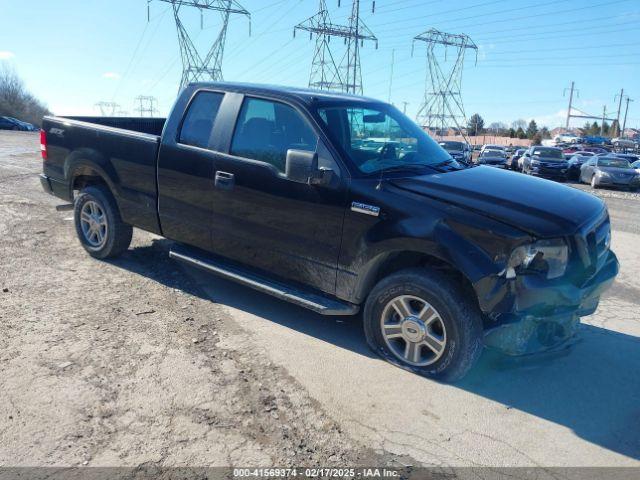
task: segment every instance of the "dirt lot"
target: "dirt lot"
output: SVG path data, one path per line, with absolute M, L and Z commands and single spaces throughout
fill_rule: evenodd
M 347 436 L 295 380 L 268 359 L 263 346 L 251 339 L 219 306 L 207 299 L 198 287 L 166 256 L 167 242 L 137 231 L 130 252 L 118 261 L 102 263 L 89 259 L 74 237 L 70 212 L 55 212 L 57 200 L 43 192 L 36 175 L 41 168 L 36 135 L 0 131 L 0 289 L 0 466 L 139 465 L 143 464 L 217 466 L 234 465 L 373 465 L 393 463 L 397 460 L 369 450 Z
M 0 466 L 33 465 L 261 465 L 323 465 L 606 466 L 640 466 L 640 329 L 638 272 L 640 268 L 640 195 L 598 190 L 609 206 L 613 225 L 613 247 L 621 261 L 621 274 L 595 315 L 587 319 L 575 347 L 555 356 L 517 361 L 485 354 L 472 374 L 458 386 L 442 385 L 399 370 L 372 356 L 364 345 L 359 319 L 324 318 L 231 283 L 180 267 L 167 258 L 168 241 L 137 231 L 130 251 L 118 261 L 99 262 L 86 255 L 75 238 L 70 212 L 55 212 L 58 200 L 42 192 L 36 175 L 41 169 L 36 135 L 17 132 L 0 133 Z

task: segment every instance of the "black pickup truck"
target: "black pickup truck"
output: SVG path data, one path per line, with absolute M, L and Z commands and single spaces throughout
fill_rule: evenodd
M 168 119 L 45 117 L 41 137 L 44 171 L 41 181 L 45 190 L 74 204 L 76 232 L 87 253 L 99 259 L 117 256 L 128 248 L 134 226 L 174 240 L 171 257 L 326 315 L 355 315 L 361 310 L 368 344 L 385 359 L 408 370 L 445 381 L 457 380 L 469 370 L 486 344 L 514 355 L 552 348 L 573 335 L 581 317 L 595 312 L 600 296 L 618 273 L 617 257 L 610 250 L 610 225 L 606 207 L 600 199 L 567 186 L 490 167 L 460 164 L 410 120 L 391 105 L 362 97 L 300 89 L 224 83 L 197 83 L 183 89 Z

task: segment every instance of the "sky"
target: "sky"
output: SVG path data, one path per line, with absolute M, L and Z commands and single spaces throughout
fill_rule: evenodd
M 362 19 L 378 38 L 378 49 L 368 41 L 361 50 L 364 95 L 392 102 L 413 117 L 423 102 L 427 72 L 425 44 L 417 43 L 412 57 L 412 38 L 432 27 L 448 33 L 467 33 L 478 46 L 477 62 L 472 50 L 467 54 L 462 79 L 462 96 L 467 116 L 477 112 L 489 123 L 533 119 L 549 128 L 564 125 L 568 104 L 567 88 L 574 80 L 578 93 L 573 105 L 588 114 L 601 115 L 604 104 L 615 118 L 621 88 L 631 97 L 627 127 L 640 127 L 640 0 L 381 0 L 376 0 L 374 13 L 371 0 L 361 0 Z M 116 101 L 128 114 L 135 115 L 135 98 L 139 95 L 156 96 L 160 114 L 167 115 L 177 94 L 182 70 L 175 23 L 170 5 L 159 0 L 151 0 L 147 17 L 147 0 L 0 0 L 0 61 L 11 66 L 23 78 L 29 90 L 46 103 L 58 115 L 96 115 L 98 101 Z M 302 32 L 293 37 L 293 27 L 317 12 L 319 0 L 238 0 L 251 14 L 251 29 L 247 18 L 236 14 L 230 21 L 223 67 L 224 80 L 303 86 L 308 84 L 314 41 Z M 182 19 L 199 49 L 205 52 L 216 36 L 221 17 L 216 11 L 206 14 L 202 30 L 199 13 L 186 11 Z M 350 13 L 351 0 L 326 0 L 333 23 L 346 23 Z M 449 49 L 443 66 L 452 67 L 454 49 Z M 338 38 L 331 44 L 339 53 L 343 46 Z M 582 126 L 585 120 L 573 119 L 571 126 Z

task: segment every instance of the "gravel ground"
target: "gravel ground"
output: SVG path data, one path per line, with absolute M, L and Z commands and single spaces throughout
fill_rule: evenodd
M 199 290 L 167 255 L 168 241 L 137 230 L 130 251 L 117 261 L 101 262 L 87 256 L 75 238 L 71 212 L 57 212 L 54 208 L 60 201 L 42 191 L 37 176 L 41 168 L 36 135 L 18 132 L 0 132 L 0 356 L 0 466 L 105 466 L 352 465 L 401 465 L 410 461 L 371 451 L 346 435 L 293 378 L 269 360 L 262 347 Z

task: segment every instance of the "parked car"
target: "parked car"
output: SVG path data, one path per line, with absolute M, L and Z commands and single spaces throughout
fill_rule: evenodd
M 590 152 L 581 151 L 572 156 L 567 162 L 568 166 L 567 177 L 570 180 L 579 180 L 581 168 L 584 163 L 594 156 L 594 154 Z
M 640 155 L 631 154 L 623 153 L 616 153 L 615 155 L 616 157 L 625 159 L 630 163 L 636 162 L 636 161 L 640 160 Z
M 609 150 L 599 147 L 587 147 L 583 148 L 583 151 L 588 152 L 595 154 L 610 154 Z
M 632 168 L 634 168 L 637 174 L 640 174 L 640 160 L 633 162 L 631 165 Z
M 570 144 L 577 143 L 581 141 L 581 137 L 573 133 L 564 133 L 557 135 L 554 139 L 557 145 L 558 144 Z
M 505 152 L 501 150 L 485 149 L 480 155 L 476 163 L 480 165 L 485 165 L 489 166 L 503 169 L 507 168 L 507 156 Z
M 6 130 L 29 131 L 36 131 L 37 129 L 35 126 L 27 122 L 24 122 L 15 118 L 5 116 L 0 118 L 0 129 Z
M 565 147 L 561 150 L 567 159 L 571 158 L 572 156 L 581 152 L 584 151 L 581 146 L 576 145 L 572 145 L 572 146 Z
M 486 144 L 481 147 L 480 151 L 481 155 L 485 150 L 492 150 L 505 151 L 505 146 L 502 145 Z
M 593 189 L 603 186 L 622 187 L 632 189 L 636 189 L 640 188 L 640 176 L 634 169 L 626 159 L 620 158 L 614 155 L 606 156 L 595 156 L 583 164 L 581 168 L 580 181 L 584 183 L 590 183 Z
M 617 149 L 632 149 L 636 147 L 636 142 L 630 139 L 620 137 L 616 137 L 611 140 L 612 145 Z
M 532 175 L 562 180 L 566 180 L 569 166 L 560 148 L 537 146 L 529 148 L 524 154 L 523 167 L 523 173 Z
M 4 117 L 0 117 L 0 130 L 22 130 L 23 128 L 16 120 L 11 118 L 12 117 L 6 117 L 2 116 Z
M 517 149 L 507 160 L 506 164 L 508 169 L 515 170 L 519 170 L 518 166 L 518 162 L 519 158 L 523 155 L 526 150 L 526 149 L 522 148 L 521 149 Z
M 472 152 L 469 146 L 466 142 L 452 141 L 442 141 L 438 144 L 451 155 L 455 160 L 463 162 L 468 164 L 471 162 L 471 158 Z
M 122 254 L 130 244 L 133 226 L 173 239 L 170 257 L 325 315 L 354 315 L 362 308 L 365 338 L 373 350 L 388 361 L 413 372 L 443 380 L 460 379 L 477 360 L 484 344 L 515 354 L 551 348 L 574 334 L 581 316 L 593 314 L 603 291 L 612 284 L 619 264 L 609 245 L 610 222 L 605 204 L 599 198 L 572 188 L 491 168 L 462 166 L 411 120 L 391 105 L 368 98 L 304 89 L 225 83 L 192 83 L 182 90 L 168 118 L 44 117 L 41 139 L 44 190 L 74 204 L 75 232 L 87 253 L 100 260 Z M 379 150 L 362 148 L 368 138 L 387 138 L 413 147 L 402 152 L 392 144 Z

